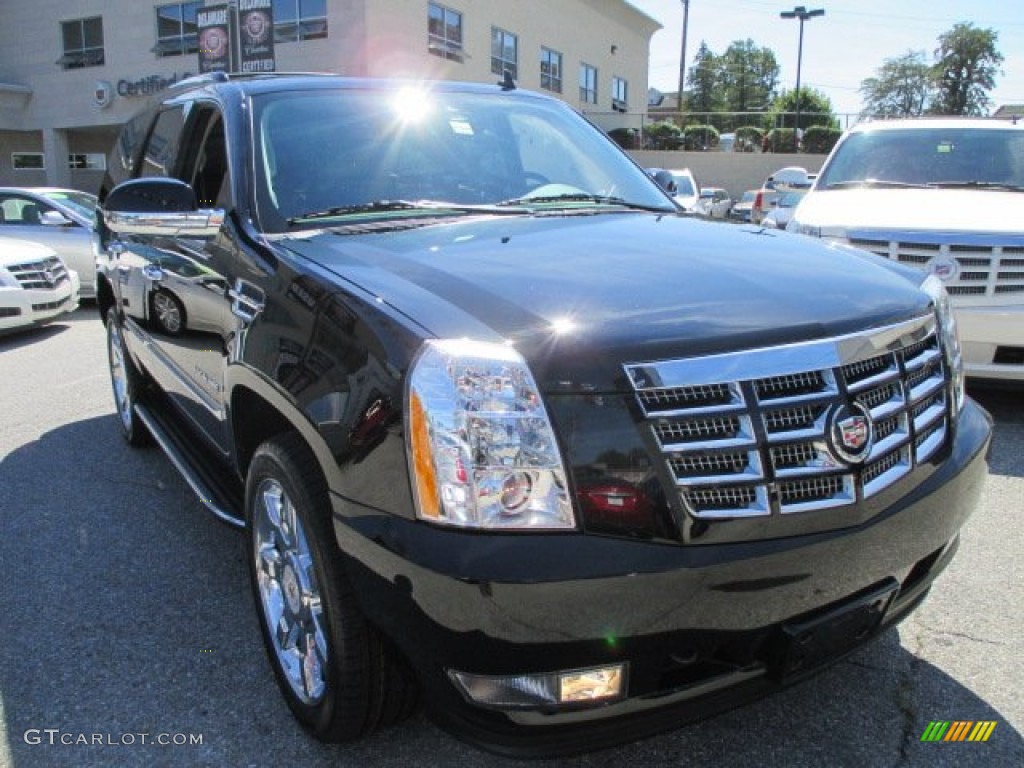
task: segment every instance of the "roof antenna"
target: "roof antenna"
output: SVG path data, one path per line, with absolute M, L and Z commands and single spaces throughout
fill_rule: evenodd
M 505 91 L 516 90 L 516 85 L 510 71 L 506 69 L 503 74 L 503 79 L 497 84 Z

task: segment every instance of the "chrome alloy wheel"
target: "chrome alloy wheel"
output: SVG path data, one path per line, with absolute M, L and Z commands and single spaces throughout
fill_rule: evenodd
M 182 329 L 182 318 L 180 306 L 174 298 L 164 292 L 158 292 L 153 295 L 152 302 L 158 323 L 167 333 L 174 334 L 179 333 Z
M 280 668 L 297 698 L 307 705 L 316 705 L 326 691 L 327 659 L 327 640 L 324 615 L 313 560 L 304 529 L 296 514 L 295 507 L 279 482 L 272 478 L 265 478 L 260 484 L 255 495 L 253 554 L 255 561 L 260 602 Z
M 121 332 L 115 319 L 109 318 L 108 339 L 109 366 L 116 411 L 126 432 L 132 431 L 134 418 L 131 388 L 128 376 Z

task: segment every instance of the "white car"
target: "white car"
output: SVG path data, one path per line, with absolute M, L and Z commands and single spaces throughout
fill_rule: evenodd
M 82 284 L 81 293 L 83 298 L 93 298 L 95 294 L 95 257 L 92 244 L 92 235 L 96 196 L 76 190 L 46 187 L 0 187 L 0 238 L 14 238 L 39 243 L 55 250 L 68 267 L 78 273 Z
M 764 217 L 759 224 L 763 227 L 780 229 L 785 230 L 792 218 L 797 207 L 808 191 L 804 189 L 791 189 L 780 194 L 776 201 L 774 206 Z
M 687 211 L 694 211 L 698 198 L 700 188 L 692 172 L 688 169 L 668 169 L 676 186 L 674 194 L 675 200 Z
M 781 193 L 792 189 L 810 189 L 812 182 L 812 177 L 805 168 L 797 166 L 790 166 L 778 170 L 767 178 L 756 195 L 750 211 L 750 221 L 755 224 L 760 224 L 762 220 L 776 204 Z
M 725 189 L 714 187 L 705 187 L 701 189 L 699 197 L 695 205 L 695 211 L 707 217 L 723 219 L 727 217 L 732 207 L 733 202 L 729 194 Z
M 0 334 L 45 324 L 78 309 L 80 286 L 77 272 L 69 270 L 53 250 L 37 243 L 3 238 L 0 242 Z
M 931 273 L 943 281 L 956 311 L 966 372 L 970 378 L 1024 381 L 1024 125 L 992 119 L 942 118 L 860 123 L 843 136 L 827 159 L 813 187 L 798 208 L 788 230 L 850 244 Z

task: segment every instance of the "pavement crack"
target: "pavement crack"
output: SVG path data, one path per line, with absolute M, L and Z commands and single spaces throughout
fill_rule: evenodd
M 923 640 L 918 629 L 909 623 L 906 627 L 907 636 L 904 645 L 912 654 L 906 669 L 899 677 L 895 694 L 895 703 L 901 715 L 901 733 L 899 754 L 894 766 L 905 765 L 909 760 L 911 745 L 917 741 L 915 723 L 918 719 L 915 704 L 918 674 L 921 667 L 925 662 L 922 658 Z
M 1006 643 L 984 638 L 977 637 L 967 633 L 948 630 L 942 630 L 934 628 L 921 624 L 922 629 L 933 635 L 942 636 L 946 636 L 965 639 L 976 643 L 1000 647 L 1006 645 Z

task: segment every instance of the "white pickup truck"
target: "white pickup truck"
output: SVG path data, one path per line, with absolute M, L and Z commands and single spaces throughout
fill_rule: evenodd
M 1024 125 L 1001 120 L 964 118 L 941 118 L 863 122 L 846 133 L 831 153 L 813 187 L 796 210 L 787 230 L 853 245 L 890 259 L 928 271 L 943 280 L 956 311 L 967 377 L 979 379 L 1024 381 Z

